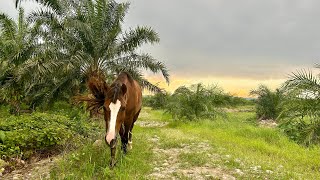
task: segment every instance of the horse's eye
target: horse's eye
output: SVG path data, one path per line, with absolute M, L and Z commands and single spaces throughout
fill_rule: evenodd
M 124 111 L 125 109 L 125 107 L 121 106 L 120 111 Z

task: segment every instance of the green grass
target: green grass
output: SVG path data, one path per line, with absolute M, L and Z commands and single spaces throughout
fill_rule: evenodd
M 51 179 L 150 179 L 149 175 L 153 173 L 155 168 L 161 168 L 160 173 L 166 174 L 166 169 L 175 165 L 170 164 L 170 158 L 173 158 L 178 169 L 190 169 L 198 167 L 207 167 L 212 169 L 217 168 L 227 174 L 242 179 L 320 179 L 320 147 L 306 148 L 298 145 L 289 139 L 277 129 L 258 127 L 252 120 L 255 116 L 253 112 L 237 112 L 229 113 L 227 118 L 223 119 L 196 121 L 198 122 L 187 122 L 175 121 L 170 118 L 171 116 L 160 111 L 155 111 L 148 108 L 144 108 L 139 121 L 166 121 L 170 123 L 164 127 L 143 127 L 135 126 L 133 133 L 133 149 L 124 157 L 120 151 L 117 152 L 119 162 L 113 170 L 110 170 L 108 166 L 110 156 L 109 149 L 105 144 L 101 147 L 93 147 L 91 143 L 77 151 L 65 156 L 64 160 L 57 163 L 51 174 Z M 174 177 L 180 177 L 187 178 L 187 175 L 178 170 L 171 174 Z M 150 141 L 155 135 L 158 139 L 157 143 Z M 169 167 L 163 165 L 164 159 L 169 161 Z M 156 148 L 163 150 L 156 153 L 152 150 Z M 236 173 L 236 170 L 243 172 L 243 174 Z
M 132 145 L 135 147 L 125 156 L 120 152 L 120 141 L 118 142 L 117 153 L 117 163 L 116 167 L 112 170 L 109 169 L 110 151 L 109 147 L 105 143 L 101 146 L 92 146 L 93 141 L 89 143 L 79 150 L 74 152 L 70 154 L 65 155 L 64 160 L 59 162 L 53 169 L 51 173 L 51 178 L 55 179 L 123 179 L 133 178 L 134 179 L 144 179 L 143 176 L 151 171 L 152 153 L 151 148 L 153 147 L 145 141 L 146 137 L 145 138 L 144 130 L 137 126 L 135 129 L 135 135 L 132 142 L 138 142 Z M 147 132 L 152 134 L 152 129 Z
M 182 152 L 184 153 L 179 154 L 179 159 L 186 164 L 188 164 L 191 166 L 189 167 L 198 166 L 203 166 L 208 162 L 208 158 L 207 153 L 201 152 L 203 153 L 191 152 L 186 153 Z

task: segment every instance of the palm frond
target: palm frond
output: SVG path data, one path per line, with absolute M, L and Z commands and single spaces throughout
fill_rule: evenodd
M 134 53 L 130 54 L 130 55 L 122 57 L 115 59 L 115 62 L 124 66 L 126 66 L 130 68 L 138 68 L 138 69 L 142 68 L 146 70 L 150 70 L 151 72 L 156 73 L 161 72 L 167 83 L 169 83 L 169 78 L 170 76 L 168 71 L 166 67 L 162 62 L 158 61 L 148 54 L 143 54 L 139 55 Z
M 2 32 L 3 30 L 3 36 L 6 38 L 15 39 L 15 34 L 17 27 L 17 26 L 13 20 L 12 18 L 11 18 L 7 15 L 3 13 L 1 13 L 0 16 L 0 28 Z
M 158 35 L 152 28 L 148 27 L 139 27 L 138 25 L 138 27 L 134 29 L 130 29 L 129 32 L 125 32 L 121 41 L 116 51 L 120 56 L 122 53 L 126 53 L 134 51 L 137 47 L 139 47 L 145 43 L 152 43 L 150 44 L 156 43 L 160 41 L 160 39 Z
M 285 82 L 284 88 L 290 90 L 311 91 L 309 92 L 320 92 L 320 81 L 318 77 L 313 75 L 313 73 L 309 70 L 307 70 L 303 69 L 293 73 L 292 74 L 290 77 L 290 79 Z

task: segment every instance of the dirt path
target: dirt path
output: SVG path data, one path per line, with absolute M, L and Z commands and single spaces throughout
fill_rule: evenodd
M 49 179 L 50 177 L 50 170 L 54 164 L 54 162 L 62 157 L 63 156 L 54 156 L 56 157 L 43 159 L 37 162 L 29 164 L 26 164 L 25 167 L 22 168 L 11 172 L 12 173 L 5 174 L 4 176 L 0 177 L 0 179 L 9 180 L 36 180 Z
M 163 149 L 159 147 L 159 140 L 160 140 L 158 136 L 155 136 L 148 140 L 155 144 L 153 151 L 156 156 L 156 161 L 153 162 L 155 167 L 149 177 L 153 179 L 178 179 L 183 178 L 199 180 L 206 179 L 217 179 L 234 180 L 235 178 L 231 175 L 230 175 L 221 168 L 214 168 L 208 163 L 203 166 L 189 166 L 188 162 L 184 162 L 180 161 L 179 156 L 183 153 L 191 153 L 195 152 L 200 153 L 204 153 L 210 149 L 211 149 L 207 142 L 203 142 L 187 144 L 182 144 L 182 148 L 175 148 Z M 207 155 L 209 159 L 214 159 L 217 154 L 208 154 Z
M 177 148 L 169 148 L 167 149 L 161 148 L 161 140 L 159 136 L 155 135 L 148 139 L 150 143 L 154 144 L 153 152 L 156 157 L 153 163 L 154 167 L 152 173 L 147 176 L 151 179 L 193 179 L 197 180 L 208 179 L 215 179 L 234 180 L 235 178 L 227 172 L 221 168 L 217 167 L 213 167 L 211 164 L 207 163 L 202 166 L 195 166 L 191 165 L 187 162 L 181 160 L 180 155 L 197 152 L 198 153 L 205 153 L 208 158 L 213 159 L 221 155 L 206 153 L 212 148 L 207 141 L 193 143 L 189 143 L 181 144 L 181 147 Z M 147 121 L 149 122 L 140 121 L 138 125 L 144 128 L 152 127 L 161 128 L 166 128 L 167 123 L 160 122 L 154 121 Z

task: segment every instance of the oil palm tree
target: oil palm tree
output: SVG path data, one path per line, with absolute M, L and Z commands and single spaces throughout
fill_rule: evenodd
M 16 22 L 5 14 L 1 13 L 0 16 L 0 80 L 0 84 L 1 98 L 10 103 L 15 112 L 19 112 L 21 102 L 25 97 L 24 90 L 23 92 L 24 83 L 26 83 L 21 80 L 25 77 L 23 74 L 19 74 L 21 66 L 26 62 L 30 60 L 33 56 L 37 45 L 34 38 L 33 34 L 36 30 L 35 31 L 36 25 L 32 29 L 30 25 L 25 19 L 24 14 L 24 10 L 20 7 L 18 21 Z M 19 75 L 21 78 L 18 78 Z
M 306 70 L 299 70 L 291 75 L 289 79 L 284 84 L 284 88 L 286 91 L 288 97 L 285 103 L 285 108 L 282 116 L 284 120 L 284 124 L 285 130 L 290 136 L 295 138 L 295 140 L 303 144 L 308 145 L 316 143 L 320 144 L 320 74 L 316 75 L 310 71 Z M 316 65 L 316 68 L 319 69 L 320 65 Z M 289 129 L 293 127 L 293 130 Z
M 40 77 L 47 78 L 42 80 L 43 84 L 36 82 L 30 85 L 28 92 L 36 94 L 39 97 L 47 96 L 45 99 L 52 99 L 62 93 L 68 94 L 64 89 L 72 89 L 78 92 L 82 90 L 85 82 L 91 75 L 97 73 L 108 79 L 113 79 L 113 75 L 125 70 L 141 83 L 143 87 L 156 93 L 162 90 L 148 81 L 143 77 L 143 70 L 149 70 L 155 73 L 161 73 L 167 82 L 169 82 L 169 77 L 168 70 L 162 62 L 158 61 L 148 54 L 139 54 L 135 51 L 144 44 L 149 43 L 153 44 L 159 42 L 159 38 L 156 32 L 149 27 L 137 27 L 124 32 L 122 29 L 122 24 L 126 13 L 129 7 L 129 3 L 116 3 L 115 1 L 99 0 L 96 1 L 84 0 L 82 1 L 56 1 L 60 11 L 51 10 L 47 8 L 36 11 L 29 15 L 29 21 L 36 24 L 40 24 L 43 29 L 41 32 L 43 41 L 49 49 L 47 53 L 55 64 L 63 64 L 55 67 L 54 73 Z M 42 96 L 37 89 L 41 89 L 48 81 L 53 83 L 54 88 L 49 92 L 43 91 Z M 71 90 L 71 94 L 77 93 Z

